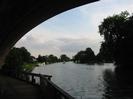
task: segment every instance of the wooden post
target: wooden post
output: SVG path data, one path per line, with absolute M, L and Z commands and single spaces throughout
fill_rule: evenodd
M 51 80 L 51 77 L 48 77 L 48 80 Z
M 29 75 L 26 75 L 26 81 L 29 82 Z
M 35 84 L 34 74 L 33 76 L 32 74 L 32 83 Z

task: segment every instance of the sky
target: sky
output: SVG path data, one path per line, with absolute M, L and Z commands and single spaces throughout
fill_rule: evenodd
M 100 0 L 100 1 L 75 8 L 62 13 L 51 18 L 42 23 L 30 31 L 18 41 L 15 45 L 15 47 L 20 47 L 24 46 L 32 55 L 36 57 L 40 54 L 41 55 L 46 55 L 53 54 L 59 57 L 62 54 L 66 54 L 70 57 L 74 56 L 78 51 L 84 50 L 88 47 L 92 48 L 92 49 L 96 55 L 99 51 L 100 45 L 103 40 L 103 37 L 99 34 L 98 30 L 98 26 L 100 25 L 104 18 L 108 16 L 112 16 L 114 14 L 118 14 L 122 11 L 126 11 L 126 9 L 129 13 L 133 13 L 133 0 Z

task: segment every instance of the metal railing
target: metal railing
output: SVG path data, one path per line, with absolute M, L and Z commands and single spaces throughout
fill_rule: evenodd
M 6 72 L 8 71 L 5 72 L 11 76 L 16 78 L 27 82 L 35 85 L 38 85 L 40 88 L 44 99 L 74 99 L 74 97 L 73 97 L 66 92 L 62 89 L 60 88 L 55 84 L 51 81 L 51 77 L 53 76 L 49 75 L 45 75 L 32 73 L 24 72 L 10 71 Z

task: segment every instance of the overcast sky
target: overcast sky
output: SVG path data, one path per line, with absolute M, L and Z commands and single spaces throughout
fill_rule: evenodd
M 94 51 L 96 55 L 99 51 L 100 45 L 103 38 L 99 35 L 98 31 L 98 27 L 104 18 L 105 18 L 110 15 L 117 14 L 121 12 L 126 10 L 130 12 L 131 14 L 133 11 L 133 0 L 102 0 L 99 2 L 97 2 L 85 5 L 68 11 L 62 13 L 44 22 L 33 29 L 25 35 L 22 39 L 17 42 L 16 47 L 20 47 L 24 46 L 25 47 L 30 51 L 32 55 L 37 57 L 39 55 L 37 54 L 46 55 L 53 54 L 57 56 L 59 56 L 62 54 L 66 54 L 70 57 L 71 57 L 81 50 L 85 50 L 87 47 L 91 47 L 93 51 Z

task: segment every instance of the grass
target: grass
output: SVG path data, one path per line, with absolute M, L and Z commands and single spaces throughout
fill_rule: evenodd
M 23 66 L 23 70 L 27 72 L 31 72 L 34 68 L 38 66 L 38 62 L 33 62 L 35 63 L 25 63 Z

